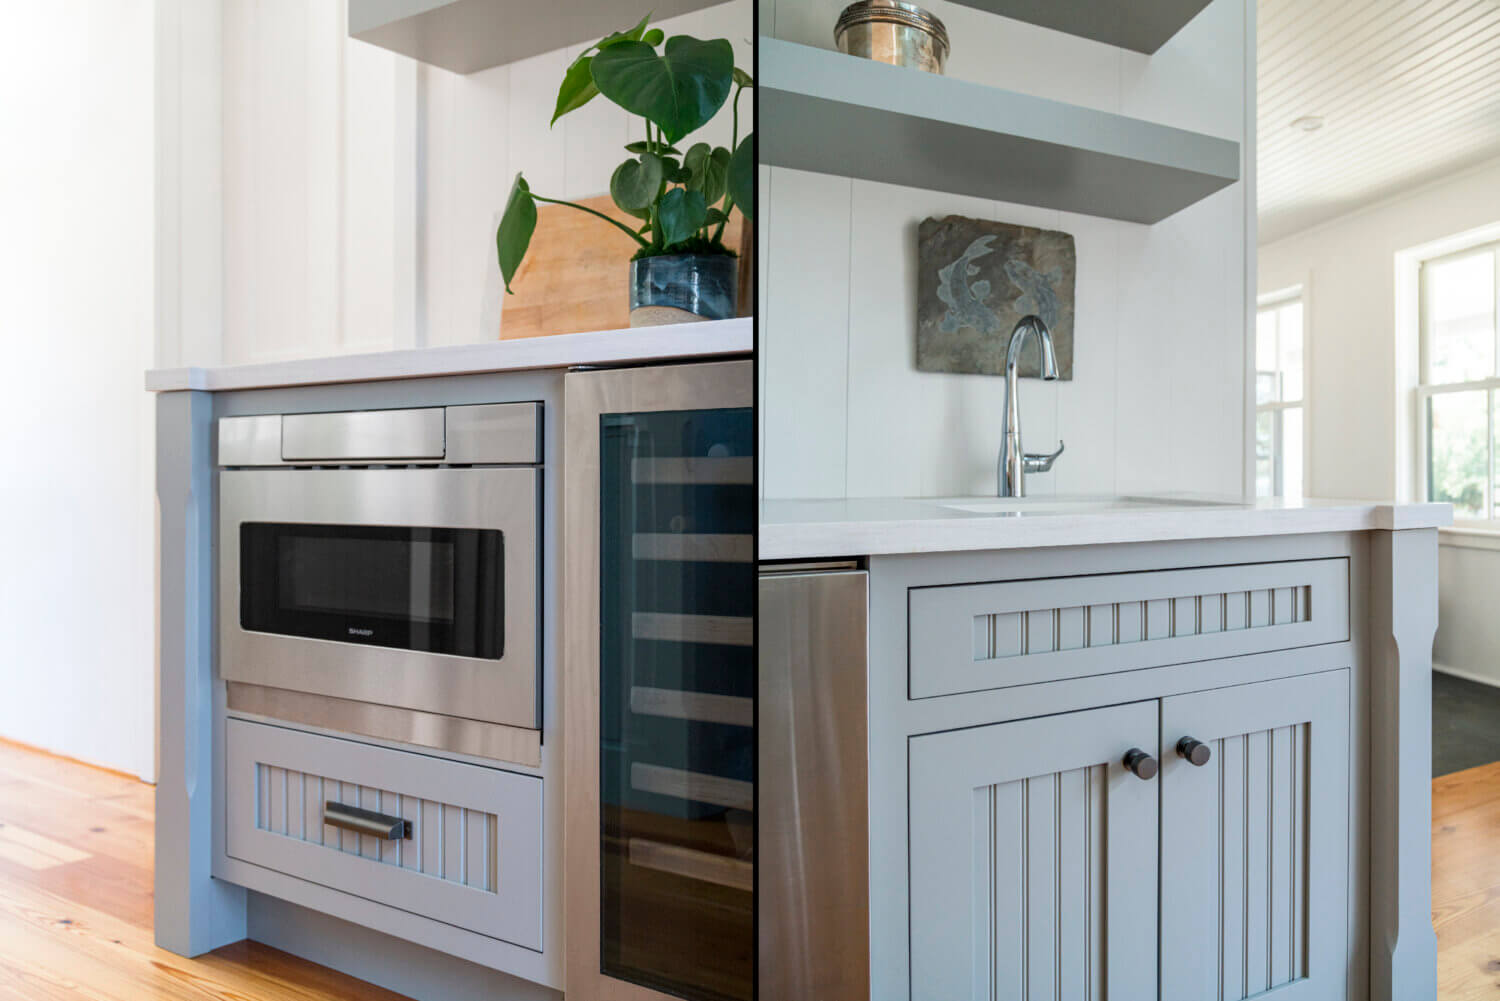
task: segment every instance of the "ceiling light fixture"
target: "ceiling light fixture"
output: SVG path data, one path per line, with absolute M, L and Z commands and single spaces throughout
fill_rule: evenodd
M 1297 118 L 1289 124 L 1291 128 L 1305 132 L 1313 132 L 1322 128 L 1324 124 L 1324 120 L 1322 116 L 1312 115 L 1308 115 Z

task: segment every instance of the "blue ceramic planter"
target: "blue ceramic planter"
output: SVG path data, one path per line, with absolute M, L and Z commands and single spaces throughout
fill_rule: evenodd
M 631 262 L 630 305 L 633 326 L 701 319 L 713 320 L 733 318 L 737 312 L 738 258 L 726 255 L 679 254 L 651 257 Z M 672 313 L 673 309 L 689 313 L 693 317 L 685 317 Z

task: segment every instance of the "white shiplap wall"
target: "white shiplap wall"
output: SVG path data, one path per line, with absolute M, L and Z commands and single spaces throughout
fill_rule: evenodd
M 994 492 L 1003 380 L 997 377 L 921 373 L 915 370 L 916 227 L 924 217 L 951 213 L 1065 230 L 1076 235 L 1078 270 L 1073 381 L 1022 383 L 1023 433 L 1029 451 L 1051 450 L 1060 437 L 1068 444 L 1053 473 L 1027 478 L 1030 494 L 1190 490 L 1237 494 L 1243 491 L 1248 248 L 1254 242 L 1243 181 L 1153 227 L 819 174 L 763 166 L 760 227 L 762 262 L 760 355 L 763 493 L 768 497 L 951 496 Z M 1253 32 L 1245 0 L 1216 0 L 1153 58 L 934 0 L 955 42 L 948 75 L 1246 141 L 1254 113 L 1247 114 Z M 783 39 L 828 47 L 841 0 L 761 0 L 761 29 Z
M 567 48 L 464 77 L 346 37 L 345 3 L 295 0 L 223 0 L 223 338 L 217 345 L 163 343 L 159 365 L 237 363 L 495 339 L 500 327 L 502 290 L 494 257 L 494 231 L 516 171 L 523 170 L 536 191 L 556 198 L 604 194 L 634 123 L 626 113 L 602 100 L 548 128 L 563 69 L 592 38 Z M 666 33 L 729 38 L 740 66 L 752 66 L 752 0 L 735 0 L 661 23 Z M 727 145 L 732 130 L 727 106 L 699 137 Z M 750 94 L 741 103 L 741 123 L 754 120 Z

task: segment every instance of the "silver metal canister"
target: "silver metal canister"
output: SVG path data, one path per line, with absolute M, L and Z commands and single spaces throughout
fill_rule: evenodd
M 843 9 L 835 28 L 835 41 L 841 52 L 877 61 L 942 74 L 949 51 L 949 40 L 943 22 L 931 13 L 915 5 L 894 0 L 861 0 Z

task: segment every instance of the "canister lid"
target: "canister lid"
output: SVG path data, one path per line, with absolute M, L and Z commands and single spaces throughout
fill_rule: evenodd
M 852 26 L 867 23 L 890 23 L 912 27 L 932 35 L 946 52 L 949 48 L 949 39 L 945 27 L 940 19 L 933 14 L 916 5 L 895 0 L 860 0 L 845 8 L 840 15 L 835 28 L 835 38 L 839 37 Z

